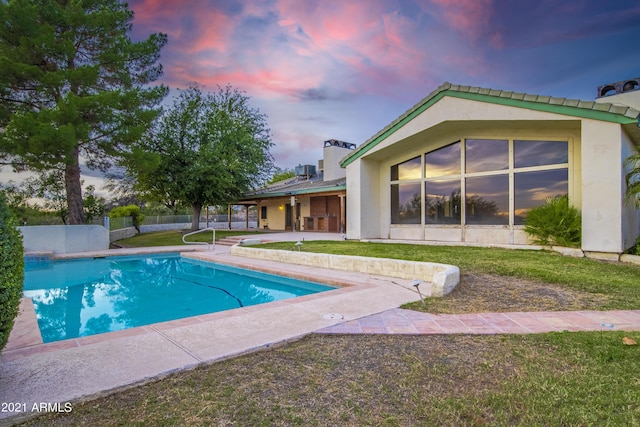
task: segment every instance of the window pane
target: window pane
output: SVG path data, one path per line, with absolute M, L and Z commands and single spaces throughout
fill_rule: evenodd
M 400 180 L 421 179 L 421 157 L 419 156 L 402 163 L 400 163 L 391 167 L 391 181 Z
M 508 224 L 509 214 L 508 196 L 509 192 L 508 187 L 508 175 L 498 175 L 466 178 L 466 199 L 465 203 L 466 211 L 466 224 L 475 224 L 504 225 Z
M 524 219 L 528 210 L 544 203 L 548 198 L 568 194 L 568 169 L 530 172 L 516 173 L 514 177 L 515 191 L 514 210 L 514 224 L 520 225 L 524 223 Z
M 425 178 L 433 177 L 460 174 L 460 143 L 459 141 L 426 154 L 425 157 Z
M 465 142 L 466 146 L 465 152 L 466 160 L 466 172 L 469 173 L 508 169 L 509 165 L 508 156 L 508 140 L 469 139 Z
M 429 181 L 425 183 L 425 223 L 430 224 L 461 224 L 461 208 L 460 179 L 455 180 Z
M 520 140 L 514 140 L 514 164 L 516 168 L 568 163 L 568 141 L 542 141 Z
M 421 204 L 421 197 L 420 193 L 421 183 L 413 183 L 409 184 L 391 184 L 391 224 L 420 224 Z

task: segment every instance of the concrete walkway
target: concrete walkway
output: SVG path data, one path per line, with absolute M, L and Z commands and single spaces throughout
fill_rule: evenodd
M 469 333 L 482 334 L 513 333 L 536 333 L 556 331 L 640 330 L 640 311 L 508 313 L 487 313 L 464 315 L 437 315 L 398 309 L 402 304 L 419 300 L 419 296 L 408 281 L 366 274 L 331 270 L 243 258 L 231 255 L 228 247 L 217 245 L 214 251 L 197 251 L 187 256 L 342 286 L 338 289 L 318 294 L 223 312 L 193 317 L 114 332 L 44 344 L 30 341 L 21 334 L 34 326 L 28 319 L 20 324 L 24 331 L 12 331 L 11 344 L 0 354 L 0 402 L 21 402 L 29 409 L 35 404 L 73 402 L 161 377 L 170 373 L 265 348 L 312 333 L 370 333 L 425 334 Z M 296 233 L 269 234 L 263 238 L 273 241 L 340 240 L 343 236 L 333 233 Z M 0 424 L 14 421 L 25 414 L 0 412 Z M 123 251 L 114 251 L 107 251 L 111 256 Z
M 549 312 L 519 312 L 463 314 L 433 314 L 395 308 L 381 313 L 345 322 L 319 330 L 318 333 L 350 334 L 522 334 L 572 331 L 598 331 L 607 330 L 640 331 L 640 310 L 599 311 Z

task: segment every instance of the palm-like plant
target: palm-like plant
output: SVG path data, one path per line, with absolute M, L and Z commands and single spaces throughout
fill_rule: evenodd
M 633 203 L 636 207 L 640 207 L 640 153 L 633 154 L 625 160 L 625 167 L 628 171 L 625 177 L 626 183 L 626 197 L 629 202 Z

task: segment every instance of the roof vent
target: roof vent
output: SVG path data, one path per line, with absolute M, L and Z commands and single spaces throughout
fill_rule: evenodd
M 597 98 L 605 97 L 623 93 L 635 91 L 640 89 L 640 78 L 635 78 L 599 86 L 597 92 Z
M 625 92 L 636 90 L 639 88 L 639 82 L 634 80 L 629 80 L 631 81 L 627 81 L 623 86 L 623 87 L 622 91 Z
M 312 165 L 299 165 L 294 168 L 295 174 L 299 177 L 305 177 L 308 179 L 316 175 L 316 167 Z
M 334 139 L 332 139 L 324 141 L 324 147 L 332 147 L 332 146 L 344 148 L 352 150 L 356 148 L 356 144 L 351 143 Z

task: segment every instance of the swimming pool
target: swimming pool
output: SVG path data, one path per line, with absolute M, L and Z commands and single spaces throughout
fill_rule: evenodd
M 331 286 L 181 257 L 178 253 L 129 256 L 114 256 L 93 259 L 51 260 L 25 260 L 24 296 L 32 299 L 44 343 L 113 331 L 286 299 L 336 289 Z

